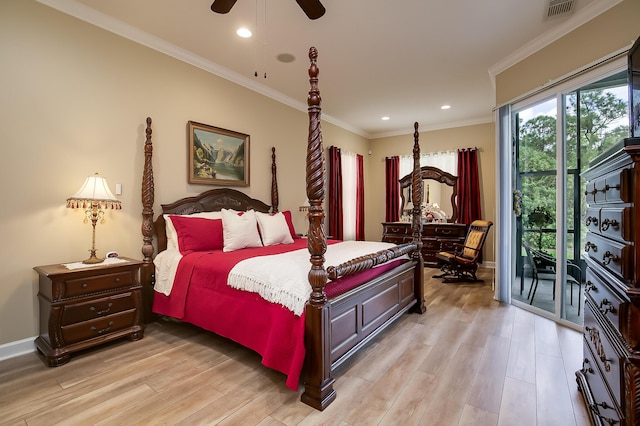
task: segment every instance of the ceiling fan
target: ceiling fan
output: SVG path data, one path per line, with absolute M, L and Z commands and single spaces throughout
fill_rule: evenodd
M 296 0 L 296 1 L 300 7 L 308 17 L 309 19 L 314 20 L 323 16 L 326 10 L 319 0 Z M 224 14 L 228 13 L 235 4 L 237 0 L 215 0 L 211 6 L 211 10 L 217 13 Z

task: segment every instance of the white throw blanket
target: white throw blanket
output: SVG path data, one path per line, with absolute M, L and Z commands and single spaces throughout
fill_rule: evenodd
M 310 255 L 308 249 L 302 249 L 291 252 L 252 258 L 241 261 L 230 271 L 228 282 L 231 287 L 260 294 L 265 300 L 283 305 L 296 315 L 300 316 L 304 310 L 305 305 L 310 296 L 312 289 L 308 281 L 308 274 L 310 270 Z M 347 241 L 328 245 L 325 257 L 325 266 L 336 266 L 351 259 L 396 246 L 390 243 L 365 241 Z M 407 254 L 400 258 L 408 258 Z

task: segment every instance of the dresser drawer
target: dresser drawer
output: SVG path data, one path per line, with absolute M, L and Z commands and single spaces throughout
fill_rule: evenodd
M 600 207 L 589 207 L 586 212 L 585 225 L 588 231 L 595 233 L 600 233 Z
M 427 227 L 426 225 L 423 229 L 430 228 L 428 235 L 433 235 L 442 238 L 464 238 L 466 235 L 466 226 L 456 226 L 451 224 L 449 225 L 436 225 Z
M 608 239 L 592 233 L 588 232 L 586 237 L 585 252 L 587 252 L 590 258 L 594 260 L 608 270 L 626 282 L 632 278 L 633 271 L 630 266 L 633 262 L 631 258 L 633 247 L 626 244 Z
M 386 235 L 411 235 L 411 224 L 387 224 L 383 226 L 383 233 Z
M 81 303 L 69 304 L 63 307 L 62 311 L 61 324 L 64 326 L 84 321 L 102 317 L 116 313 L 136 308 L 136 302 L 131 291 L 119 294 L 95 299 Z
M 132 285 L 135 281 L 134 271 L 121 271 L 117 272 L 99 275 L 94 275 L 76 279 L 68 279 L 63 282 L 64 288 L 64 297 L 74 297 L 111 290 L 121 287 Z
M 423 250 L 432 251 L 432 252 L 437 251 L 441 251 L 441 243 L 438 239 L 432 238 L 424 238 L 423 236 L 422 240 L 423 246 Z
M 585 193 L 587 204 L 594 204 L 615 203 L 619 202 L 626 203 L 631 201 L 631 190 L 630 192 L 631 183 L 630 179 L 631 175 L 631 169 L 625 168 L 613 172 L 599 178 L 592 182 L 588 182 Z
M 633 242 L 631 230 L 632 229 L 631 222 L 632 209 L 629 207 L 623 207 L 619 208 L 604 208 L 600 210 L 599 232 L 603 235 L 622 242 Z
M 411 242 L 411 238 L 394 235 L 384 235 L 382 239 L 382 242 L 386 242 L 398 245 L 406 243 Z
M 594 402 L 587 407 L 594 417 L 602 420 L 602 424 L 621 424 L 619 411 L 619 406 L 612 398 L 607 386 L 602 377 L 596 364 L 595 357 L 586 341 L 584 343 L 583 374 L 588 383 Z
M 588 267 L 586 271 L 585 288 L 586 295 L 591 298 L 594 308 L 599 311 L 602 316 L 608 321 L 615 330 L 622 335 L 621 325 L 623 325 L 623 320 L 621 313 L 629 302 L 624 298 L 618 294 L 596 274 L 592 268 Z
M 87 340 L 92 338 L 104 336 L 122 329 L 128 328 L 134 325 L 136 314 L 136 309 L 131 309 L 126 311 L 87 321 L 68 325 L 61 327 L 62 336 L 65 343 L 70 344 Z
M 608 336 L 600 324 L 596 322 L 595 316 L 590 303 L 586 303 L 586 309 L 584 311 L 584 337 L 591 351 L 605 381 L 609 384 L 610 390 L 617 404 L 620 405 L 621 399 L 621 391 L 622 371 L 621 367 L 623 356 L 618 354 Z

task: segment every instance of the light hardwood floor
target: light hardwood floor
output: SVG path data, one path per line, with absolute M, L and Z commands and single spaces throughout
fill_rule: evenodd
M 144 339 L 134 342 L 123 340 L 73 356 L 67 365 L 47 369 L 35 353 L 0 362 L 0 424 L 15 425 L 110 425 L 157 424 L 286 425 L 547 425 L 560 426 L 589 424 L 583 402 L 577 390 L 574 372 L 581 367 L 582 351 L 581 334 L 515 307 L 493 301 L 491 288 L 492 270 L 481 270 L 485 284 L 446 284 L 430 277 L 437 270 L 425 269 L 426 315 L 407 314 L 355 358 L 342 366 L 336 377 L 337 400 L 322 413 L 300 403 L 298 394 L 285 388 L 283 375 L 262 367 L 256 354 L 224 339 L 188 326 L 172 323 L 153 323 L 147 327 Z

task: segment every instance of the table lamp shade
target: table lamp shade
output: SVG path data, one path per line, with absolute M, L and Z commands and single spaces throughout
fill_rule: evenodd
M 113 194 L 110 190 L 105 178 L 100 176 L 96 173 L 95 175 L 87 177 L 81 188 L 71 197 L 67 199 L 67 207 L 72 208 L 90 208 L 93 202 L 97 202 L 99 204 L 100 208 L 121 209 L 121 203 Z

